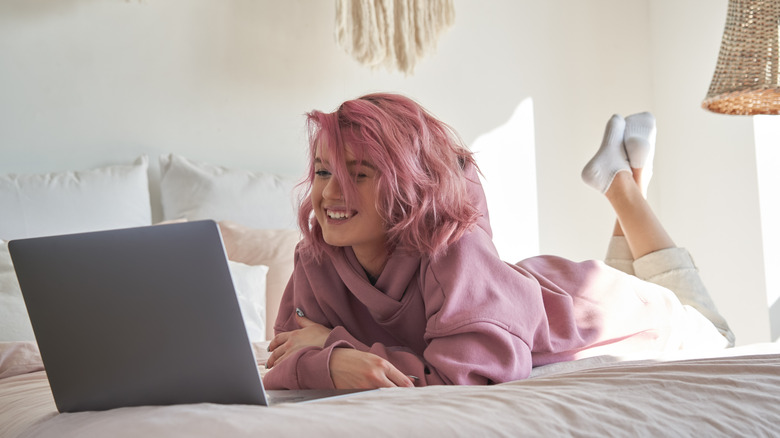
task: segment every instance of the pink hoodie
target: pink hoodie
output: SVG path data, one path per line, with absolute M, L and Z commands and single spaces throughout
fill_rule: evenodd
M 484 195 L 476 177 L 472 193 L 485 215 L 477 225 L 435 260 L 398 249 L 390 257 L 375 285 L 371 284 L 351 248 L 328 247 L 327 255 L 320 264 L 296 251 L 294 271 L 282 299 L 275 329 L 277 333 L 299 328 L 294 317 L 296 308 L 300 308 L 309 319 L 333 329 L 323 348 L 308 347 L 280 362 L 265 375 L 264 382 L 269 389 L 333 388 L 328 365 L 332 348 L 353 348 L 373 353 L 388 360 L 403 373 L 420 377 L 417 385 L 442 384 L 491 384 L 527 378 L 534 366 L 596 354 L 617 354 L 665 345 L 672 320 L 671 292 L 593 261 L 577 263 L 559 257 L 541 256 L 510 265 L 500 259 L 492 242 Z

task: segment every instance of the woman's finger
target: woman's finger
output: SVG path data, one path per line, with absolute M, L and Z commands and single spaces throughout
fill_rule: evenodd
M 286 349 L 285 344 L 281 344 L 273 350 L 271 354 L 268 358 L 266 362 L 266 368 L 270 369 L 271 368 L 285 357 L 287 348 Z
M 388 379 L 394 386 L 403 387 L 414 387 L 414 383 L 412 381 L 407 375 L 403 373 L 394 366 L 388 362 L 389 367 L 385 373 Z
M 308 327 L 314 325 L 319 325 L 304 316 L 300 316 L 296 314 L 295 317 L 299 327 L 303 328 Z
M 288 339 L 290 335 L 290 332 L 282 332 L 284 333 L 277 334 L 270 342 L 268 347 L 268 351 L 273 351 L 281 345 L 285 343 Z

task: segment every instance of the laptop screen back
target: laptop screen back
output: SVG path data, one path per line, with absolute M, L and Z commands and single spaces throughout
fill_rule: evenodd
M 265 394 L 241 314 L 217 224 L 211 220 L 9 241 L 9 248 L 57 407 L 62 412 L 111 409 L 115 407 L 209 402 L 229 404 L 266 404 Z

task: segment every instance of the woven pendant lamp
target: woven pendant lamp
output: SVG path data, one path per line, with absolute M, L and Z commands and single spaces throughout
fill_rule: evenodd
M 778 52 L 780 48 L 778 36 L 780 20 L 780 0 L 729 0 L 727 17 L 719 55 L 713 78 L 707 95 L 702 104 L 703 108 L 717 113 L 741 115 L 780 114 L 780 74 Z

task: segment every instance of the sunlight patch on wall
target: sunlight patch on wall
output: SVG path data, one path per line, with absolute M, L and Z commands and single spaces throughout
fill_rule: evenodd
M 759 198 L 761 221 L 767 296 L 767 301 L 770 311 L 771 338 L 780 339 L 780 269 L 780 208 L 780 151 L 780 116 L 754 116 L 754 124 Z
M 482 181 L 487 200 L 494 242 L 501 258 L 512 263 L 539 253 L 539 231 L 533 109 L 533 102 L 531 98 L 525 98 L 516 108 L 509 120 L 502 125 L 478 137 L 471 146 L 483 174 Z

